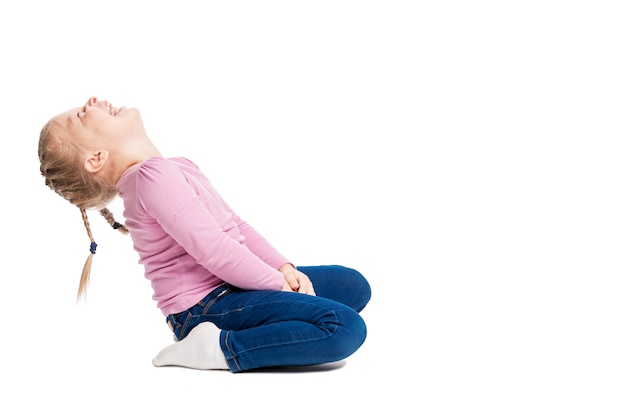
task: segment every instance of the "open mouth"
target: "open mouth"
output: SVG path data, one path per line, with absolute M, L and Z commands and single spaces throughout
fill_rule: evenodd
M 106 109 L 108 114 L 112 116 L 116 116 L 119 113 L 120 109 L 113 106 L 111 105 L 113 104 L 108 104 Z

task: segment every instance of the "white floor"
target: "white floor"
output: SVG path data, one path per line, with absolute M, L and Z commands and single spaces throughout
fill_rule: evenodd
M 175 3 L 113 1 L 95 4 L 62 0 L 53 2 L 5 2 L 0 6 L 1 74 L 0 168 L 3 180 L 1 314 L 3 324 L 0 411 L 2 416 L 245 415 L 261 412 L 275 415 L 384 416 L 624 416 L 626 412 L 625 261 L 625 105 L 624 13 L 616 1 L 468 2 L 357 1 Z M 90 95 L 141 109 L 148 132 L 166 156 L 189 156 L 203 169 L 234 208 L 297 264 L 339 263 L 359 269 L 372 282 L 373 299 L 363 313 L 369 328 L 368 340 L 355 355 L 333 366 L 236 374 L 153 367 L 150 358 L 171 340 L 128 238 L 113 232 L 95 216 L 91 219 L 98 246 L 87 303 L 75 305 L 74 295 L 89 243 L 77 210 L 44 187 L 35 153 L 39 129 L 52 115 L 85 102 Z
M 396 410 L 397 415 L 408 415 L 406 400 L 413 390 L 393 376 L 392 369 L 380 361 L 376 346 L 381 344 L 381 336 L 375 337 L 350 359 L 338 363 L 302 369 L 298 368 L 236 374 L 225 371 L 199 371 L 180 368 L 155 368 L 150 364 L 151 354 L 160 346 L 170 342 L 163 337 L 156 337 L 158 330 L 140 330 L 124 340 L 116 338 L 117 329 L 105 323 L 93 322 L 88 312 L 81 317 L 62 317 L 63 324 L 53 330 L 53 323 L 46 320 L 32 327 L 40 332 L 40 337 L 29 334 L 20 335 L 19 341 L 29 345 L 8 351 L 19 363 L 9 362 L 10 378 L 3 377 L 10 383 L 11 397 L 5 397 L 14 408 L 10 415 L 26 415 L 55 410 L 69 416 L 90 415 L 150 415 L 193 414 L 201 412 L 240 415 L 258 412 L 270 412 L 274 415 L 314 415 L 322 411 L 329 415 L 377 411 Z M 76 329 L 77 334 L 63 335 L 64 326 L 72 324 L 82 324 L 86 327 Z

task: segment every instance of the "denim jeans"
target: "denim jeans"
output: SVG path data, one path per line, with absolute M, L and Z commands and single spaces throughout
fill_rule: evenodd
M 323 266 L 298 267 L 312 282 L 317 296 L 281 291 L 246 291 L 227 284 L 218 287 L 197 304 L 184 312 L 167 316 L 166 320 L 173 330 L 176 338 L 181 341 L 197 324 L 206 321 L 214 322 L 221 330 L 220 343 L 232 373 L 259 368 L 292 365 L 312 365 L 342 360 L 355 352 L 366 339 L 366 325 L 358 313 L 364 308 L 371 296 L 370 286 L 363 276 L 355 270 L 340 266 Z

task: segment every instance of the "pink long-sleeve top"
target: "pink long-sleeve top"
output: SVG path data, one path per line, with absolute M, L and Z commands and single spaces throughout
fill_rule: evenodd
M 128 169 L 118 181 L 117 187 L 124 204 L 125 223 L 130 232 L 134 247 L 139 255 L 139 263 L 144 265 L 146 278 L 150 281 L 153 289 L 153 298 L 164 315 L 173 314 L 183 311 L 194 305 L 212 290 L 225 282 L 244 289 L 253 290 L 281 290 L 285 279 L 277 269 L 289 261 L 231 209 L 196 165 L 187 159 L 154 157 Z

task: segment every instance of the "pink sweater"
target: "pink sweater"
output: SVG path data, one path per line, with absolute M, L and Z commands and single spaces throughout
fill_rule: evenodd
M 119 180 L 117 187 L 124 202 L 125 223 L 130 231 L 134 246 L 139 255 L 139 262 L 144 265 L 146 278 L 150 281 L 154 292 L 153 298 L 164 315 L 177 313 L 190 308 L 216 287 L 226 282 L 243 289 L 258 290 L 282 290 L 283 276 L 277 269 L 288 261 L 259 234 L 230 208 L 195 164 L 184 158 L 167 158 L 154 157 L 128 169 Z

